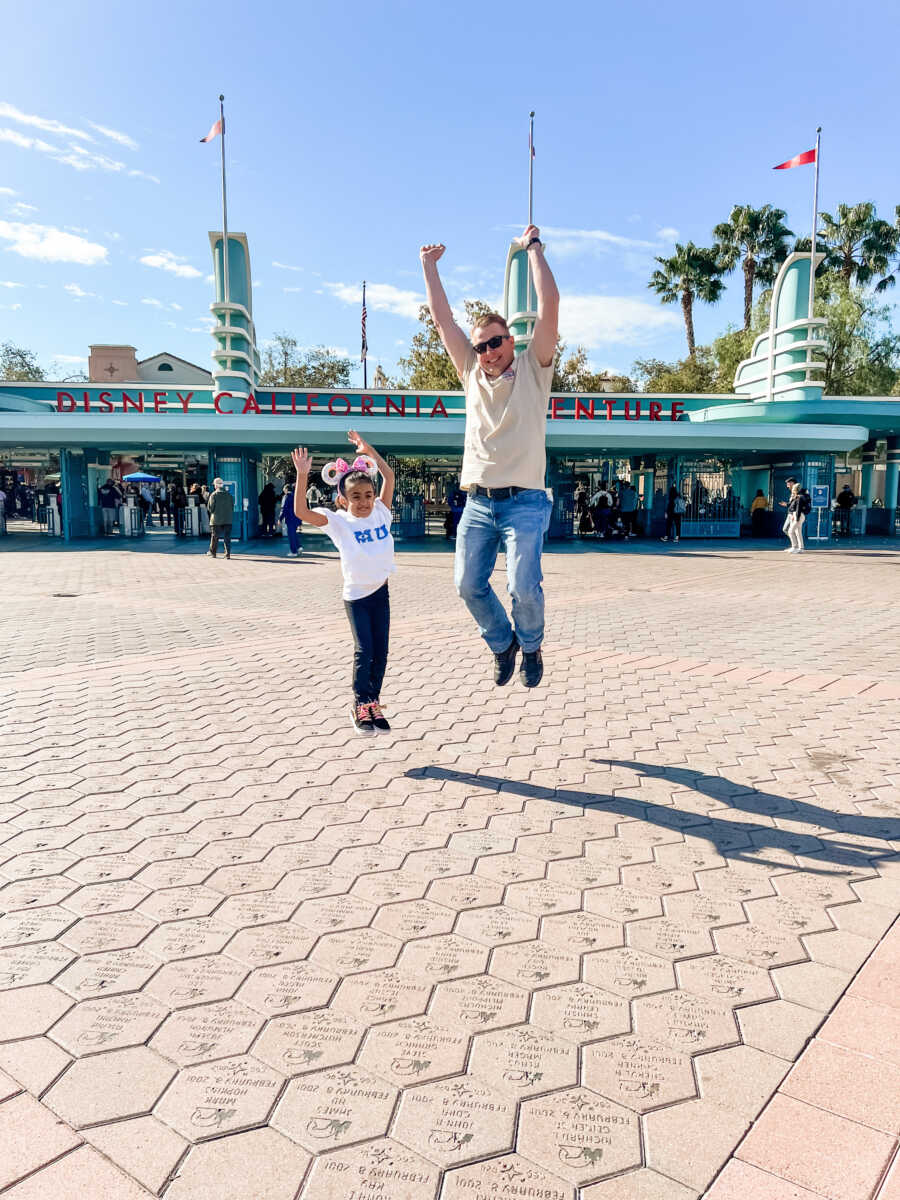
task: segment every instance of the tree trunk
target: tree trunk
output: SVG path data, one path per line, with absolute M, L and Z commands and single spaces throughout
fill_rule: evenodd
M 693 294 L 691 290 L 685 289 L 682 293 L 681 302 L 685 324 L 689 356 L 693 358 L 695 354 L 695 344 L 692 311 Z
M 753 293 L 756 269 L 756 262 L 749 254 L 744 260 L 743 266 L 744 276 L 744 331 L 749 330 L 751 324 Z

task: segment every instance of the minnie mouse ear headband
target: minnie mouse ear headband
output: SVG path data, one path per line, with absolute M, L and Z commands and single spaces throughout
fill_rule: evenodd
M 370 476 L 374 485 L 375 476 L 377 472 L 377 465 L 372 457 L 365 455 L 359 455 L 351 465 L 341 458 L 325 465 L 321 472 L 321 477 L 326 484 L 335 487 L 344 495 L 344 482 L 347 476 L 354 472 L 362 472 Z

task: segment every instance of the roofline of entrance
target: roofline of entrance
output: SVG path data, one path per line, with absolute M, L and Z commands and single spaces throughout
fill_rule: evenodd
M 315 415 L 218 416 L 215 420 L 194 421 L 183 416 L 154 415 L 151 425 L 135 415 L 70 413 L 65 415 L 5 412 L 0 425 L 0 445 L 63 448 L 183 447 L 248 446 L 280 453 L 299 443 L 316 450 L 339 448 L 345 438 L 345 423 L 335 418 Z M 869 431 L 865 426 L 809 423 L 663 422 L 616 421 L 599 424 L 562 418 L 546 422 L 546 447 L 552 453 L 614 450 L 680 453 L 693 450 L 710 452 L 802 449 L 827 453 L 852 450 L 868 441 Z M 465 418 L 407 419 L 354 416 L 351 423 L 372 442 L 395 453 L 463 452 Z

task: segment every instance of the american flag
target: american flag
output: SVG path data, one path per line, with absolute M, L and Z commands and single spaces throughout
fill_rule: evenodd
M 365 295 L 365 280 L 363 284 L 361 321 L 361 352 L 360 361 L 364 362 L 367 356 L 367 336 L 366 329 L 367 317 Z

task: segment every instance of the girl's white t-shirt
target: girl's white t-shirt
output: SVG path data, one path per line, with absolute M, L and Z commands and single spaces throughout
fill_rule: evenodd
M 380 499 L 376 499 L 372 513 L 366 518 L 356 518 L 346 509 L 330 510 L 319 508 L 312 510 L 328 519 L 324 530 L 339 551 L 344 580 L 343 598 L 349 601 L 361 599 L 377 591 L 396 570 L 394 559 L 394 543 L 390 532 L 391 512 Z

